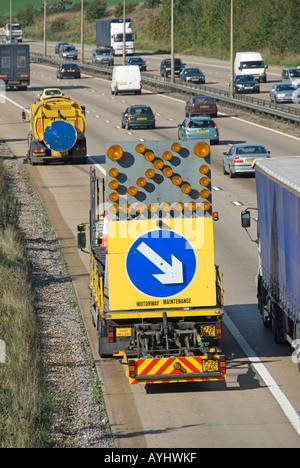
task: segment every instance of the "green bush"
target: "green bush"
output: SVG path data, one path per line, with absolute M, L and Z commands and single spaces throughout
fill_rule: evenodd
M 92 0 L 86 9 L 85 16 L 87 21 L 93 21 L 97 19 L 103 18 L 106 14 L 107 5 L 105 0 Z
M 65 31 L 67 28 L 67 22 L 62 18 L 56 18 L 52 23 L 49 32 L 55 34 L 55 33 L 59 33 Z

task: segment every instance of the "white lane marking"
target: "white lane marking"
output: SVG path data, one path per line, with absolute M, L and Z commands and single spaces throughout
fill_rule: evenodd
M 257 372 L 263 380 L 284 413 L 299 436 L 300 436 L 300 418 L 298 414 L 285 395 L 279 387 L 264 365 L 239 331 L 227 314 L 225 312 L 224 317 L 224 322 L 226 326 L 241 348 Z
M 22 106 L 16 102 L 9 98 L 5 95 L 1 95 L 1 96 L 4 100 L 8 101 L 17 107 L 23 110 L 23 109 L 28 113 L 29 113 L 29 110 L 25 109 L 24 108 L 24 106 Z

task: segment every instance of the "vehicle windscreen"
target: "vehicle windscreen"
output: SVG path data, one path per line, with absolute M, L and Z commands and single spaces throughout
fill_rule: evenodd
M 293 91 L 298 88 L 297 87 L 290 84 L 283 84 L 285 85 L 281 85 L 277 86 L 276 91 L 289 91 L 291 90 Z
M 249 146 L 245 147 L 237 148 L 236 153 L 236 154 L 240 155 L 257 154 L 264 154 L 266 153 L 266 149 L 262 146 Z
M 133 41 L 134 40 L 133 35 L 132 33 L 126 33 L 125 40 L 126 42 L 131 41 Z M 120 34 L 115 35 L 115 41 L 118 42 L 123 42 L 123 34 L 120 33 Z
M 70 63 L 72 64 L 67 64 L 63 65 L 64 70 L 65 69 L 72 70 L 78 68 L 76 64 L 74 64 Z
M 186 73 L 189 74 L 201 74 L 200 70 L 197 68 L 189 68 L 191 69 L 187 69 Z
M 152 112 L 150 108 L 148 107 L 139 107 L 137 108 L 132 108 L 130 112 L 130 114 L 140 115 L 143 114 L 151 114 L 152 116 Z
M 264 68 L 264 64 L 263 61 L 249 61 L 245 62 L 241 62 L 241 68 Z
M 294 69 L 296 70 L 291 70 L 290 73 L 291 77 L 300 77 L 300 69 Z
M 97 55 L 105 55 L 103 56 L 111 55 L 111 51 L 108 49 L 97 49 L 96 52 Z
M 195 121 L 190 121 L 190 124 L 187 126 L 190 128 L 196 128 L 194 129 L 203 128 L 210 128 L 214 127 L 213 122 L 210 120 L 199 120 Z
M 236 79 L 237 82 L 242 82 L 253 81 L 254 79 L 255 78 L 251 75 L 241 75 L 243 76 L 238 76 Z
M 212 98 L 206 97 L 197 97 L 194 99 L 194 103 L 197 104 L 211 104 L 209 105 L 213 104 L 213 102 Z

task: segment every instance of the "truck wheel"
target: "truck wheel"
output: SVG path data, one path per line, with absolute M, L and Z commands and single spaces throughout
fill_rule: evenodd
M 276 344 L 279 344 L 286 343 L 286 340 L 282 324 L 282 314 L 281 310 L 278 305 L 272 303 L 271 324 L 273 337 Z

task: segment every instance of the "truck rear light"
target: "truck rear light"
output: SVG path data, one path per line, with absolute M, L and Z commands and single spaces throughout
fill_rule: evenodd
M 177 363 L 176 361 L 173 365 L 173 368 L 176 370 L 181 370 L 181 363 L 177 361 Z
M 128 361 L 129 369 L 129 377 L 131 378 L 135 378 L 135 362 L 134 360 L 130 360 Z
M 110 343 L 114 343 L 115 339 L 114 327 L 112 326 L 108 326 L 108 342 Z
M 226 371 L 226 365 L 225 356 L 220 356 L 219 361 L 220 367 L 220 371 L 223 373 L 227 372 Z
M 45 150 L 41 149 L 34 149 L 33 152 L 33 154 L 45 154 Z
M 222 338 L 222 325 L 221 323 L 217 323 L 216 326 L 216 338 L 219 340 L 223 339 Z

